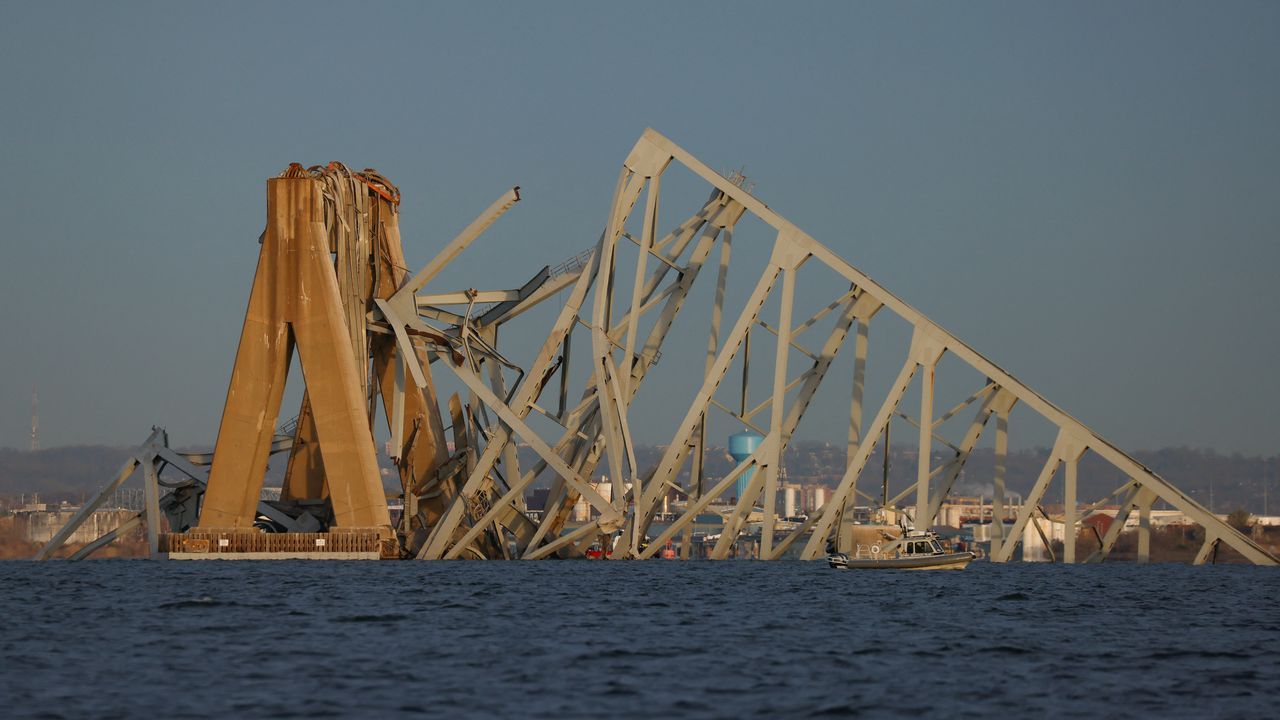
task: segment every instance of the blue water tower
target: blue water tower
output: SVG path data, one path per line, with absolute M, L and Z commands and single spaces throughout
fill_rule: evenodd
M 728 452 L 738 465 L 753 454 L 759 447 L 763 440 L 763 436 L 751 431 L 743 431 L 730 436 L 728 440 Z M 741 499 L 746 493 L 747 487 L 753 478 L 756 468 L 752 467 L 744 472 L 737 480 L 735 484 L 736 496 Z

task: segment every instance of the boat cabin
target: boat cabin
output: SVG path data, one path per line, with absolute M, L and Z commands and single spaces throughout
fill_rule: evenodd
M 905 556 L 919 556 L 940 555 L 945 553 L 936 536 L 931 533 L 923 536 L 913 536 L 909 535 L 903 542 L 901 546 L 900 553 Z

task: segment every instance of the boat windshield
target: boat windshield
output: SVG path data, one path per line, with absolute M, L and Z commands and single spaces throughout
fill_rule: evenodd
M 943 551 L 939 544 L 935 539 L 931 543 L 932 547 L 932 551 L 935 553 L 941 554 Z

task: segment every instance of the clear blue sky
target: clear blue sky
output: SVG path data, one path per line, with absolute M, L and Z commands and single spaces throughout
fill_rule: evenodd
M 507 186 L 521 184 L 527 199 L 497 237 L 507 245 L 476 256 L 518 275 L 589 245 L 598 233 L 620 161 L 645 126 L 655 127 L 718 169 L 746 165 L 760 198 L 1094 428 L 1131 449 L 1181 444 L 1269 455 L 1280 449 L 1276 271 L 1280 263 L 1280 8 L 1275 2 L 879 3 L 38 3 L 3 1 L 0 19 L 0 446 L 26 447 L 31 386 L 39 383 L 43 445 L 138 442 L 153 423 L 167 424 L 181 445 L 210 442 L 215 434 L 263 223 L 264 181 L 292 161 L 377 167 L 399 184 L 406 197 L 402 222 L 411 263 L 419 263 Z

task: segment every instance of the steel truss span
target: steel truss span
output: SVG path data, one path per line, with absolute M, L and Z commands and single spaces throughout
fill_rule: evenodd
M 1089 510 L 1114 503 L 1120 511 L 1088 557 L 1076 557 L 1076 542 L 1064 543 L 1063 562 L 1098 562 L 1109 556 L 1128 517 L 1139 513 L 1139 560 L 1148 557 L 1150 511 L 1159 499 L 1205 529 L 1197 565 L 1226 545 L 1254 564 L 1276 565 L 1276 557 L 906 303 L 754 197 L 740 177 L 724 177 L 654 130 L 646 130 L 622 164 L 602 233 L 593 248 L 557 266 L 542 267 L 517 289 L 458 288 L 449 265 L 521 199 L 518 188 L 505 192 L 417 273 L 409 276 L 399 240 L 397 189 L 374 171 L 355 173 L 337 163 L 305 170 L 296 165 L 268 183 L 268 224 L 217 442 L 211 455 L 176 454 L 157 429 L 110 484 L 38 555 L 47 558 L 106 497 L 140 467 L 148 505 L 132 522 L 76 553 L 80 557 L 144 521 L 153 554 L 176 547 L 203 553 L 211 538 L 224 547 L 257 547 L 236 535 L 263 531 L 310 533 L 321 551 L 340 533 L 382 543 L 375 556 L 426 559 L 580 557 L 595 542 L 612 548 L 612 559 L 647 559 L 677 542 L 687 558 L 696 519 L 714 506 L 723 512 L 723 528 L 708 557 L 727 558 L 747 525 L 760 525 L 756 557 L 819 559 L 858 503 L 900 505 L 918 528 L 932 526 L 975 448 L 994 426 L 993 517 L 1005 516 L 1005 461 L 1013 409 L 1057 433 L 1051 452 L 1009 529 L 993 522 L 990 559 L 1011 561 L 1028 526 L 1039 530 L 1046 495 L 1058 476 L 1068 539 Z M 837 398 L 848 408 L 848 462 L 837 486 L 804 521 L 780 524 L 775 516 L 786 450 L 813 401 Z M 858 483 L 895 417 L 912 425 L 918 456 L 915 482 L 893 497 L 874 497 Z M 710 422 L 752 428 L 764 440 L 724 478 L 707 478 L 703 470 Z M 895 323 L 910 336 L 885 393 L 874 397 L 866 387 L 873 326 Z M 638 464 L 632 404 L 658 397 L 672 418 L 657 463 Z M 671 356 L 697 304 L 708 336 L 699 373 L 682 366 L 679 384 L 656 369 L 665 347 Z M 379 414 L 387 424 L 404 508 L 397 521 L 387 512 L 378 475 L 373 428 Z M 1085 452 L 1105 460 L 1123 480 L 1111 493 L 1080 510 L 1078 467 Z M 694 213 L 663 233 L 664 180 L 681 191 L 692 182 L 711 186 Z M 295 348 L 306 370 L 306 392 L 296 419 L 276 429 L 284 381 Z M 545 339 L 533 357 L 519 363 L 500 350 L 499 330 L 515 323 L 525 338 L 540 321 Z M 290 453 L 280 501 L 259 499 L 267 457 Z M 945 374 L 976 378 L 974 391 L 952 408 L 935 406 Z M 748 403 L 751 358 L 768 358 L 757 404 Z M 820 278 L 837 285 L 812 314 L 796 311 L 811 298 Z M 435 389 L 441 372 L 460 388 L 442 413 Z M 534 485 L 550 486 L 543 511 L 529 512 L 524 498 Z M 829 372 L 840 353 L 851 356 L 851 375 Z M 537 453 L 535 465 L 521 468 L 517 443 Z M 740 301 L 729 296 L 731 278 L 752 288 Z M 765 229 L 765 242 L 744 232 L 746 225 Z M 569 522 L 575 507 L 587 510 L 587 519 Z M 907 415 L 907 397 L 918 400 L 917 414 Z M 970 417 L 957 433 L 947 421 Z M 159 536 L 162 513 L 173 533 Z

